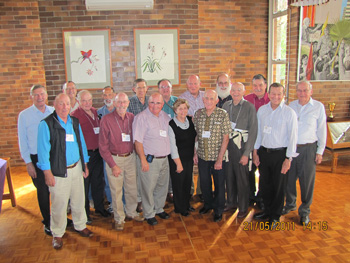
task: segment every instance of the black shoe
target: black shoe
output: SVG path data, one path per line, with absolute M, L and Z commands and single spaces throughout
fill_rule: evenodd
M 195 211 L 195 207 L 194 209 L 191 205 L 188 209 L 189 212 L 194 212 Z
M 304 226 L 305 224 L 305 226 L 309 224 L 310 220 L 309 216 L 307 214 L 306 216 L 302 216 L 300 220 L 300 224 Z
M 87 216 L 87 220 L 86 223 L 87 225 L 91 225 L 92 224 L 92 220 L 90 216 Z
M 214 219 L 213 217 L 214 222 L 220 222 L 222 219 L 222 214 L 214 214 Z
M 148 224 L 152 226 L 159 224 L 158 223 L 157 219 L 154 217 L 152 218 L 150 218 L 146 219 Z
M 292 211 L 295 211 L 296 209 L 296 207 L 290 207 L 284 206 L 282 211 L 282 215 L 285 215 Z
M 164 211 L 155 215 L 159 216 L 161 219 L 168 219 L 170 217 L 169 214 L 168 214 Z
M 50 226 L 45 226 L 44 224 L 44 233 L 47 235 L 52 236 L 51 229 L 50 231 Z
M 211 208 L 202 207 L 199 211 L 199 214 L 205 214 L 211 211 Z
M 166 201 L 170 203 L 173 203 L 173 194 L 172 193 L 168 193 L 167 196 Z
M 181 215 L 186 217 L 190 215 L 188 211 L 181 213 Z
M 69 227 L 73 226 L 73 221 L 71 219 L 67 218 L 67 227 Z
M 142 202 L 138 202 L 137 206 L 136 211 L 139 213 L 143 211 L 142 208 Z
M 269 223 L 269 230 L 274 230 L 276 228 L 280 221 L 275 219 L 274 220 L 270 220 Z
M 103 209 L 104 210 L 95 210 L 95 213 L 99 213 L 101 216 L 105 217 L 109 217 L 110 215 L 110 214 L 107 210 Z
M 254 214 L 253 219 L 258 220 L 265 220 L 269 219 L 269 215 L 264 212 L 259 212 L 261 213 Z

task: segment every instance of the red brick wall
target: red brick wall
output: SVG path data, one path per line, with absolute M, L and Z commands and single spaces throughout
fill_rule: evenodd
M 30 106 L 32 103 L 29 97 L 29 91 L 33 83 L 45 83 L 45 74 L 43 62 L 43 50 L 41 36 L 38 5 L 37 1 L 20 1 L 0 1 L 0 51 L 0 118 L 1 122 L 0 129 L 0 157 L 12 157 L 11 165 L 24 164 L 19 154 L 17 134 L 17 117 L 20 111 Z

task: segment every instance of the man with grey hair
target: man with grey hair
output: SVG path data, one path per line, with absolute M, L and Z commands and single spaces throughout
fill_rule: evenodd
M 33 103 L 33 105 L 19 113 L 18 120 L 18 133 L 19 147 L 21 155 L 26 164 L 27 171 L 31 178 L 37 190 L 37 197 L 40 210 L 43 218 L 42 222 L 44 225 L 44 232 L 49 235 L 51 235 L 50 226 L 50 196 L 48 187 L 45 182 L 45 177 L 41 169 L 38 169 L 37 164 L 38 160 L 37 151 L 37 140 L 38 128 L 40 121 L 49 115 L 54 111 L 54 108 L 46 105 L 47 99 L 47 93 L 46 88 L 42 85 L 38 84 L 32 86 L 30 90 L 30 97 Z
M 104 209 L 104 185 L 103 160 L 99 151 L 99 143 L 100 121 L 98 117 L 97 111 L 92 105 L 92 96 L 90 92 L 86 90 L 83 90 L 78 93 L 79 108 L 71 113 L 71 116 L 75 117 L 79 120 L 86 144 L 90 161 L 88 162 L 89 176 L 84 179 L 85 195 L 85 208 L 89 224 L 92 221 L 90 217 L 90 208 L 88 194 L 91 186 L 91 193 L 94 204 L 95 212 L 98 213 L 104 217 L 108 217 L 110 214 Z
M 249 200 L 249 180 L 248 176 L 249 172 L 249 157 L 253 150 L 257 134 L 257 120 L 256 111 L 254 105 L 243 99 L 245 88 L 243 84 L 239 82 L 233 84 L 230 92 L 232 97 L 232 101 L 227 101 L 222 108 L 228 112 L 233 132 L 230 135 L 228 147 L 229 160 L 225 168 L 227 197 L 226 200 L 226 211 L 232 209 L 239 208 L 238 218 L 243 218 L 248 214 Z
M 310 222 L 309 216 L 310 212 L 310 207 L 312 203 L 315 180 L 316 169 L 316 165 L 322 163 L 322 157 L 326 144 L 326 138 L 327 134 L 326 127 L 326 117 L 324 105 L 320 102 L 313 99 L 311 96 L 313 92 L 311 83 L 307 81 L 297 82 L 296 89 L 298 100 L 291 102 L 289 106 L 294 110 L 298 118 L 298 129 L 297 152 L 299 155 L 293 159 L 287 182 L 286 203 L 281 214 L 286 214 L 296 209 L 296 182 L 299 178 L 301 198 L 302 203 L 299 207 L 298 213 L 300 217 L 300 223 L 306 225 Z
M 232 96 L 230 95 L 231 87 L 232 86 L 231 81 L 229 75 L 225 73 L 222 73 L 218 75 L 216 82 L 216 91 L 218 95 L 219 99 L 219 103 L 218 101 L 217 107 L 222 108 L 225 102 L 230 101 L 232 100 Z
M 76 98 L 77 94 L 77 90 L 76 85 L 73 81 L 69 81 L 65 83 L 64 83 L 62 87 L 62 92 L 68 95 L 70 99 L 71 107 L 70 113 L 71 113 L 79 107 L 79 104 L 77 99 Z

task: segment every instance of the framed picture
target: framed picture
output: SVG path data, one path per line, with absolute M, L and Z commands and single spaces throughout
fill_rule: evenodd
M 65 62 L 66 80 L 75 82 L 79 89 L 99 89 L 108 85 L 112 86 L 111 50 L 110 45 L 110 29 L 102 29 L 100 30 L 75 30 L 63 31 L 64 56 Z
M 299 37 L 298 76 L 298 81 L 306 80 L 311 81 L 343 81 L 350 80 L 350 17 L 348 14 L 350 10 L 350 0 L 343 0 L 341 1 L 331 0 L 327 3 L 322 5 L 301 7 Z
M 136 28 L 134 31 L 134 36 L 136 77 L 146 79 L 148 86 L 156 86 L 158 81 L 164 78 L 169 79 L 173 85 L 180 85 L 180 70 L 179 47 L 179 28 Z

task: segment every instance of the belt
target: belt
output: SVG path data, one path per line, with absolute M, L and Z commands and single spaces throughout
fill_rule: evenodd
M 267 148 L 263 146 L 261 146 L 261 150 L 262 149 L 268 153 L 275 152 L 279 151 L 286 150 L 286 147 L 276 148 Z
M 87 151 L 89 152 L 95 152 L 99 150 L 99 148 L 95 148 L 97 149 L 89 150 Z
M 75 165 L 77 165 L 79 161 L 77 161 L 77 162 L 69 166 L 67 166 L 67 169 L 71 169 L 75 167 L 77 166 Z
M 299 144 L 297 144 L 297 147 L 301 147 L 313 145 L 313 144 L 317 142 L 312 142 L 314 143 Z
M 157 157 L 153 157 L 157 159 L 162 159 L 168 157 L 166 156 L 159 156 Z
M 114 154 L 112 153 L 113 156 L 122 157 L 127 157 L 131 155 L 133 153 L 131 152 L 123 154 Z

